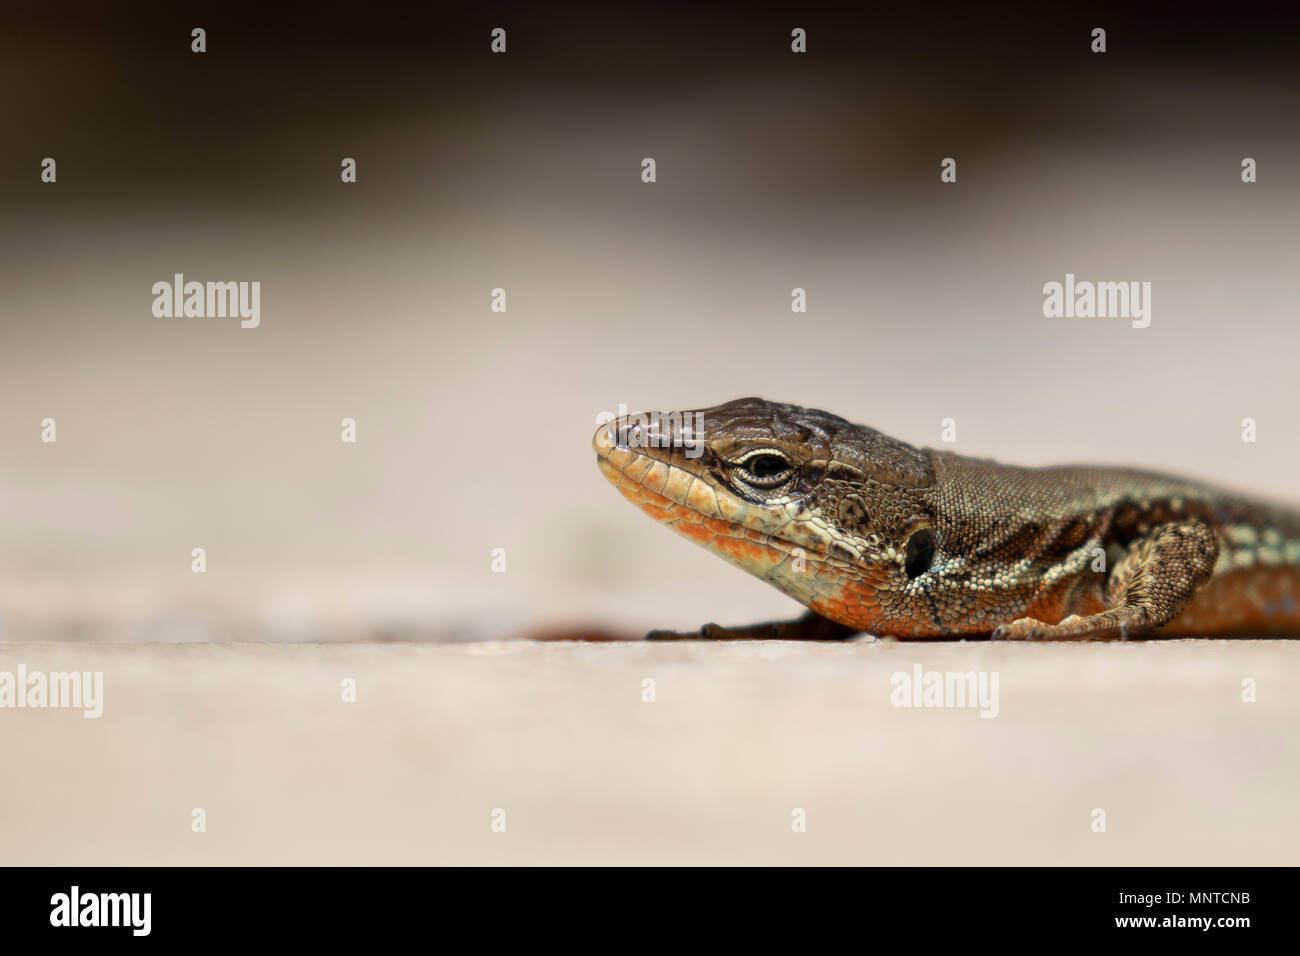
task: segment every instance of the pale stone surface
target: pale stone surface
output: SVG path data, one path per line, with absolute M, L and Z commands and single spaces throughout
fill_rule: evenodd
M 104 714 L 96 721 L 68 711 L 0 709 L 0 748 L 7 766 L 0 794 L 0 861 L 6 864 L 379 863 L 1295 864 L 1299 861 L 1300 642 L 1175 642 L 1106 645 L 566 643 L 260 645 L 0 643 L 0 669 L 104 671 Z M 965 709 L 910 710 L 891 707 L 891 675 L 917 666 L 940 671 L 982 669 L 999 673 L 999 715 L 991 720 Z M 493 808 L 506 809 L 507 833 L 489 831 Z M 341 681 L 358 681 L 357 703 L 340 702 Z M 190 832 L 194 807 L 207 810 L 207 833 Z M 1091 832 L 1092 809 L 1106 809 L 1107 833 Z M 807 833 L 791 832 L 792 809 L 807 811 Z M 1258 703 L 1241 702 L 1244 678 L 1257 681 Z M 645 678 L 655 680 L 656 702 L 641 702 Z

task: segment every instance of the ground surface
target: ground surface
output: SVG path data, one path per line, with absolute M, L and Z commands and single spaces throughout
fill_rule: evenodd
M 0 861 L 7 864 L 380 863 L 1296 864 L 1299 860 L 1300 642 L 1176 642 L 1101 645 L 570 643 L 299 645 L 0 643 L 0 669 L 103 671 L 104 716 L 85 720 L 78 711 L 0 709 L 0 747 L 6 769 L 0 795 Z M 999 672 L 999 714 L 990 720 L 969 709 L 904 709 L 891 706 L 891 675 L 936 670 Z M 357 703 L 340 701 L 343 679 L 357 680 Z M 1242 703 L 1242 680 L 1256 680 L 1258 702 Z M 207 832 L 191 832 L 191 812 L 206 810 Z M 806 810 L 807 832 L 791 831 L 794 808 Z M 1093 808 L 1106 811 L 1106 833 L 1092 832 Z M 506 833 L 490 831 L 496 808 L 505 809 Z M 654 680 L 655 702 L 642 702 L 645 679 Z

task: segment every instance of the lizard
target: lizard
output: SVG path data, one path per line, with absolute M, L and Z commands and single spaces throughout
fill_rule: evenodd
M 1119 640 L 1151 636 L 1300 636 L 1300 513 L 1195 481 L 1137 470 L 1097 466 L 1021 467 L 908 444 L 824 411 L 745 397 L 710 408 L 625 416 L 602 422 L 593 439 L 599 468 L 624 497 L 651 517 L 784 592 L 809 609 L 802 618 L 735 628 L 706 623 L 698 632 L 651 631 L 647 638 L 842 640 L 863 632 L 900 639 Z

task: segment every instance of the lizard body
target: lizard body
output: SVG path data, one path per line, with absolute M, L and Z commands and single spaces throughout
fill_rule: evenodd
M 730 629 L 707 624 L 697 636 L 652 631 L 651 637 L 842 638 L 861 631 L 906 638 L 1124 639 L 1143 636 L 1300 635 L 1300 514 L 1191 481 L 1137 470 L 1085 466 L 1023 468 L 912 446 L 825 412 L 750 398 L 692 412 L 633 416 L 601 426 L 593 441 L 601 470 L 626 498 L 658 521 L 773 585 L 811 609 L 801 620 Z

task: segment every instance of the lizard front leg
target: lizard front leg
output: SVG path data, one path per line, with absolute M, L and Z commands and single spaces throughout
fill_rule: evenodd
M 993 639 L 1100 640 L 1126 639 L 1146 635 L 1172 620 L 1188 603 L 1197 591 L 1211 576 L 1218 553 L 1218 539 L 1212 530 L 1198 519 L 1160 525 L 1131 545 L 1123 556 L 1114 566 L 1107 580 L 1105 594 L 1109 609 L 1083 617 L 1072 615 L 1053 625 L 1031 618 L 1021 618 L 994 630 Z
M 695 639 L 718 640 L 808 640 L 821 641 L 844 640 L 858 633 L 856 629 L 835 622 L 810 611 L 795 620 L 769 622 L 748 626 L 729 628 L 710 623 L 693 632 L 679 632 L 664 630 L 654 630 L 646 635 L 646 640 L 678 640 Z

